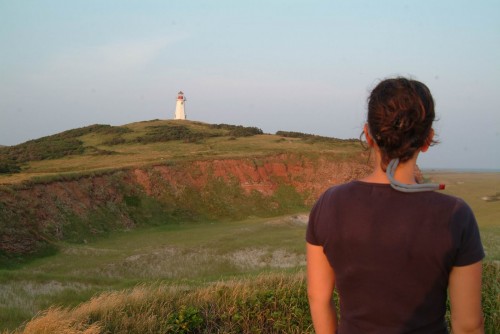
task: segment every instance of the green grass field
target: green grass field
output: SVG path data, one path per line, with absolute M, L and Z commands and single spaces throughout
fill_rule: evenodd
M 38 312 L 52 305 L 74 306 L 99 293 L 130 288 L 142 283 L 156 283 L 196 288 L 204 286 L 208 283 L 255 277 L 262 273 L 283 272 L 290 274 L 303 271 L 305 265 L 304 236 L 307 213 L 295 215 L 264 219 L 251 219 L 234 222 L 190 223 L 145 228 L 126 232 L 114 232 L 107 238 L 87 244 L 61 244 L 61 252 L 57 255 L 36 260 L 20 268 L 0 271 L 0 329 L 13 329 L 28 320 Z M 482 197 L 495 194 L 500 185 L 500 174 L 486 174 L 428 173 L 428 177 L 447 184 L 447 193 L 461 196 L 472 206 L 479 223 L 489 263 L 496 261 L 498 267 L 500 233 L 500 201 L 484 201 Z M 493 293 L 499 289 L 497 280 L 492 289 Z
M 54 256 L 36 260 L 16 270 L 0 270 L 0 329 L 12 329 L 33 316 L 39 311 L 55 304 L 71 306 L 88 299 L 94 294 L 98 292 L 128 288 L 144 282 L 161 282 L 195 286 L 235 277 L 242 277 L 270 271 L 294 271 L 305 266 L 304 245 L 305 216 L 291 216 L 271 219 L 252 219 L 238 222 L 194 223 L 172 225 L 141 229 L 128 232 L 116 232 L 109 237 L 89 244 L 76 245 L 63 243 L 61 252 Z

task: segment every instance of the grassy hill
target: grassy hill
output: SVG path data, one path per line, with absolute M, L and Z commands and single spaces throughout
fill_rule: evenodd
M 360 148 L 357 140 L 344 140 L 292 132 L 281 131 L 276 135 L 263 134 L 261 130 L 255 127 L 247 127 L 223 124 L 210 124 L 192 121 L 166 120 L 153 120 L 119 126 L 99 125 L 92 125 L 29 141 L 18 145 L 0 148 L 0 184 L 12 184 L 36 178 L 65 173 L 80 173 L 137 166 L 149 165 L 169 161 L 210 159 L 219 158 L 258 156 L 291 152 L 307 154 L 320 153 L 326 151 L 346 154 L 359 153 Z

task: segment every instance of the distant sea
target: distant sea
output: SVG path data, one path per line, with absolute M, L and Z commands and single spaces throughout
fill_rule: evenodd
M 500 168 L 494 169 L 496 168 L 422 168 L 422 172 L 440 172 L 461 173 L 500 173 Z

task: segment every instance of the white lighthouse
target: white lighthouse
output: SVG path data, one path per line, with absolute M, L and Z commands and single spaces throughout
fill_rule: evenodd
M 177 96 L 175 114 L 175 119 L 179 119 L 186 120 L 185 105 L 186 98 L 184 97 L 184 93 L 181 91 L 180 90 Z

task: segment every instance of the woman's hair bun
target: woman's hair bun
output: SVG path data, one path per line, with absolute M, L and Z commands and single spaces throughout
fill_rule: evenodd
M 382 163 L 385 167 L 391 159 L 398 158 L 403 162 L 409 160 L 415 153 L 419 149 L 425 145 L 429 139 L 435 115 L 433 98 L 427 86 L 419 81 L 399 77 L 381 81 L 372 91 L 368 100 L 368 124 L 371 135 L 382 152 Z

